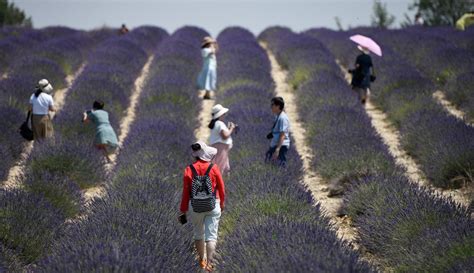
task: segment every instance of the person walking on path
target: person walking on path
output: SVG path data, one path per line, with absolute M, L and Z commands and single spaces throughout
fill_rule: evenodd
M 87 111 L 83 113 L 83 122 L 88 123 L 86 122 L 91 121 L 95 124 L 96 128 L 95 140 L 94 141 L 96 147 L 100 150 L 102 150 L 108 162 L 112 161 L 109 156 L 114 153 L 118 145 L 118 140 L 114 130 L 111 125 L 109 120 L 109 116 L 108 112 L 104 111 L 104 103 L 101 101 L 94 101 L 92 110 Z
M 355 70 L 348 70 L 352 74 L 352 78 L 351 85 L 353 90 L 356 91 L 362 104 L 365 104 L 369 94 L 370 90 L 370 85 L 371 81 L 375 80 L 375 76 L 373 76 L 373 65 L 371 56 L 369 54 L 369 50 L 359 45 L 358 48 L 362 53 L 356 58 L 355 66 Z
M 206 145 L 203 141 L 199 141 L 191 145 L 192 155 L 195 159 L 195 162 L 186 168 L 184 172 L 182 197 L 180 208 L 180 219 L 185 218 L 188 211 L 191 222 L 193 225 L 195 246 L 200 259 L 199 263 L 201 267 L 211 272 L 214 267 L 213 260 L 216 248 L 218 233 L 218 229 L 221 213 L 224 209 L 225 199 L 225 188 L 224 181 L 218 166 L 214 165 L 211 161 L 217 153 L 217 149 Z
M 233 145 L 233 141 L 231 136 L 235 131 L 238 126 L 231 122 L 229 122 L 227 126 L 224 122 L 224 119 L 229 109 L 224 107 L 220 104 L 216 104 L 212 109 L 212 119 L 208 127 L 211 129 L 210 140 L 211 146 L 217 149 L 217 153 L 213 160 L 213 161 L 219 168 L 223 174 L 230 172 L 229 156 L 228 158 L 229 152 Z
M 35 140 L 40 141 L 43 139 L 52 137 L 54 132 L 53 126 L 49 112 L 55 112 L 54 101 L 51 93 L 54 89 L 47 79 L 43 79 L 38 82 L 35 93 L 31 95 L 30 100 L 30 104 L 29 111 L 32 112 L 32 127 L 33 135 Z
M 271 140 L 270 147 L 266 154 L 266 161 L 271 161 L 276 163 L 280 166 L 286 166 L 287 160 L 286 155 L 288 151 L 290 144 L 289 132 L 290 130 L 290 124 L 288 116 L 284 111 L 284 107 L 285 103 L 282 97 L 275 97 L 271 99 L 271 108 L 272 112 L 276 117 L 271 131 L 266 137 Z
M 216 91 L 217 73 L 217 66 L 216 55 L 218 48 L 217 41 L 210 37 L 205 37 L 202 42 L 201 46 L 202 50 L 201 51 L 203 59 L 203 66 L 201 71 L 198 77 L 198 86 L 200 90 L 205 90 L 205 94 L 203 99 L 211 99 L 211 91 Z

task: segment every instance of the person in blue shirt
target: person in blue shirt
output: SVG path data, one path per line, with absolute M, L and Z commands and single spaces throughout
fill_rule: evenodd
M 290 124 L 288 116 L 284 110 L 285 103 L 282 97 L 274 97 L 271 101 L 271 108 L 272 112 L 275 116 L 275 120 L 271 132 L 267 136 L 270 140 L 271 138 L 270 147 L 266 154 L 266 161 L 276 162 L 279 166 L 285 166 L 287 161 L 286 155 L 288 151 L 290 144 L 290 139 L 289 134 L 290 128 Z

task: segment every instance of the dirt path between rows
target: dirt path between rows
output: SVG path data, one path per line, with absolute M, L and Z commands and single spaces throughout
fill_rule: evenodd
M 150 67 L 154 59 L 154 56 L 150 56 L 147 61 L 142 70 L 139 76 L 135 81 L 134 88 L 130 97 L 130 103 L 128 107 L 125 112 L 126 113 L 125 117 L 121 120 L 120 127 L 120 134 L 118 137 L 119 143 L 119 147 L 116 153 L 110 156 L 111 162 L 105 165 L 107 173 L 110 174 L 113 170 L 116 164 L 116 160 L 125 140 L 129 133 L 131 126 L 135 120 L 136 116 L 136 111 L 139 99 L 143 91 L 143 88 L 147 80 L 149 75 Z M 101 198 L 105 195 L 106 191 L 104 182 L 103 185 L 95 187 L 90 188 L 84 191 L 84 197 L 87 205 L 91 200 L 97 198 Z
M 360 250 L 360 246 L 356 243 L 357 229 L 351 223 L 350 218 L 346 216 L 342 217 L 338 217 L 338 212 L 343 202 L 341 197 L 328 197 L 328 190 L 327 192 L 328 183 L 315 172 L 311 167 L 311 162 L 313 158 L 314 151 L 306 144 L 306 132 L 303 125 L 300 120 L 296 104 L 296 97 L 293 90 L 287 82 L 287 72 L 281 68 L 272 52 L 270 51 L 265 43 L 261 42 L 260 44 L 266 51 L 271 63 L 271 73 L 276 85 L 276 94 L 284 98 L 285 102 L 285 110 L 291 121 L 291 134 L 294 139 L 295 148 L 303 162 L 303 170 L 304 174 L 301 182 L 307 186 L 316 202 L 320 204 L 323 214 L 329 218 L 334 227 L 338 238 L 349 243 L 355 250 Z M 375 266 L 380 268 L 380 264 L 375 257 L 367 253 L 361 252 L 361 258 Z
M 4 189 L 12 189 L 21 187 L 22 181 L 24 175 L 24 171 L 25 165 L 33 149 L 34 141 L 29 142 L 25 143 L 21 154 L 19 159 L 16 163 L 10 170 L 7 178 L 3 185 Z M 68 75 L 66 78 L 67 87 L 59 90 L 55 91 L 53 96 L 55 104 L 56 112 L 52 112 L 51 117 L 53 120 L 56 114 L 61 111 L 64 105 L 67 94 L 71 88 L 73 83 L 79 76 L 83 71 L 87 63 L 83 63 L 79 69 L 72 75 Z
M 438 103 L 443 106 L 444 109 L 451 115 L 466 123 L 466 124 L 470 126 L 474 126 L 473 122 L 468 120 L 467 117 L 466 113 L 459 109 L 452 103 L 446 98 L 445 92 L 441 91 L 442 90 L 437 90 L 437 91 L 433 93 L 433 97 L 437 103 Z
M 202 100 L 202 108 L 200 112 L 199 111 L 198 122 L 199 126 L 195 129 L 195 134 L 196 140 L 201 140 L 208 144 L 208 142 L 210 135 L 210 130 L 208 127 L 208 125 L 212 118 L 212 107 L 214 106 L 215 102 L 214 98 L 215 94 L 211 94 L 213 95 L 211 99 Z M 206 91 L 200 91 L 199 97 L 202 98 L 205 92 Z
M 412 157 L 408 155 L 401 145 L 400 141 L 401 137 L 398 131 L 389 120 L 384 112 L 379 109 L 368 99 L 365 106 L 366 113 L 370 117 L 372 125 L 384 143 L 388 148 L 390 153 L 395 160 L 396 164 L 406 169 L 406 175 L 412 183 L 431 189 L 436 193 L 448 198 L 452 198 L 457 203 L 467 207 L 470 203 L 470 196 L 472 193 L 465 188 L 458 190 L 443 190 L 435 187 L 428 181 L 418 165 Z M 346 68 L 340 64 L 340 63 L 337 59 L 336 61 L 344 74 L 346 81 L 350 84 L 351 77 Z

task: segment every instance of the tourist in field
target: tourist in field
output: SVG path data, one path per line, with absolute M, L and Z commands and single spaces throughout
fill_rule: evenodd
M 216 91 L 217 71 L 216 73 L 217 67 L 216 55 L 218 48 L 217 41 L 210 37 L 205 37 L 201 45 L 202 50 L 201 51 L 203 59 L 203 66 L 201 71 L 198 77 L 198 86 L 200 90 L 205 90 L 204 99 L 211 99 L 211 91 Z
M 417 12 L 419 13 L 416 13 L 414 22 L 415 24 L 415 25 L 419 26 L 423 26 L 424 24 L 424 20 L 421 14 L 422 13 Z
M 271 99 L 271 108 L 272 112 L 275 116 L 275 120 L 271 131 L 266 137 L 271 140 L 269 149 L 266 154 L 266 160 L 271 161 L 276 163 L 280 166 L 285 166 L 287 161 L 286 155 L 288 151 L 290 144 L 289 132 L 290 128 L 289 118 L 288 117 L 284 110 L 285 103 L 282 97 L 275 97 Z
M 213 160 L 214 163 L 217 164 L 223 175 L 224 174 L 230 172 L 230 167 L 228 154 L 233 145 L 233 141 L 231 135 L 236 131 L 237 127 L 234 123 L 230 122 L 226 126 L 224 120 L 229 109 L 217 103 L 212 109 L 212 119 L 208 126 L 211 130 L 210 141 L 211 146 L 217 148 L 217 153 Z
M 124 35 L 128 33 L 129 31 L 129 29 L 125 26 L 127 25 L 123 24 L 122 25 L 119 31 L 119 35 Z
M 359 45 L 358 48 L 362 53 L 356 58 L 355 66 L 355 70 L 349 70 L 352 74 L 352 78 L 351 85 L 354 91 L 356 91 L 362 104 L 366 104 L 370 90 L 370 84 L 372 79 L 374 78 L 373 73 L 373 65 L 371 56 L 369 54 L 369 50 Z
M 47 79 L 43 79 L 38 82 L 35 93 L 31 95 L 30 100 L 30 105 L 29 110 L 32 114 L 32 120 L 31 118 L 33 135 L 35 140 L 40 141 L 45 138 L 52 137 L 54 132 L 51 118 L 48 112 L 55 112 L 54 101 L 51 93 L 54 89 Z
M 199 141 L 191 145 L 192 155 L 195 159 L 195 162 L 186 168 L 184 172 L 182 197 L 180 208 L 181 214 L 179 218 L 181 223 L 185 223 L 188 210 L 189 210 L 189 217 L 193 225 L 194 233 L 195 246 L 200 259 L 199 265 L 208 271 L 212 271 L 214 266 L 213 262 L 218 234 L 218 229 L 221 213 L 224 209 L 225 193 L 225 185 L 218 166 L 211 163 L 217 152 L 217 149 L 206 145 L 203 141 Z
M 95 124 L 96 128 L 95 140 L 94 141 L 96 147 L 103 152 L 108 162 L 111 162 L 110 155 L 113 154 L 118 146 L 118 140 L 116 135 L 109 121 L 109 116 L 108 112 L 104 111 L 104 103 L 101 101 L 94 101 L 92 109 L 83 113 L 83 122 L 91 121 Z

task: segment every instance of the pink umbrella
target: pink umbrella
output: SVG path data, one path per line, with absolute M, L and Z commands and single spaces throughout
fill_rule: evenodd
M 375 54 L 379 56 L 382 56 L 382 51 L 379 45 L 374 41 L 370 38 L 362 35 L 357 34 L 359 35 L 354 35 L 350 37 L 350 40 L 367 49 Z

